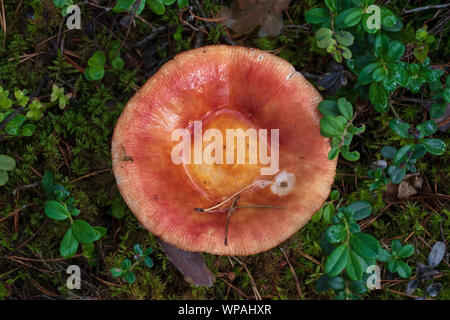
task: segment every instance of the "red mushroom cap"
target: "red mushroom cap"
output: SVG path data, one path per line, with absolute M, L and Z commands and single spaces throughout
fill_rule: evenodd
M 112 142 L 113 169 L 120 192 L 131 210 L 148 230 L 165 241 L 187 251 L 199 251 L 222 255 L 247 255 L 269 250 L 287 239 L 306 224 L 327 198 L 335 176 L 336 160 L 330 161 L 327 157 L 330 147 L 329 140 L 320 135 L 320 116 L 317 107 L 322 97 L 309 82 L 286 61 L 272 54 L 251 48 L 216 45 L 183 52 L 160 68 L 128 102 L 116 126 Z M 260 176 L 261 164 L 180 164 L 172 162 L 172 150 L 179 141 L 172 141 L 173 130 L 184 128 L 191 131 L 195 120 L 202 120 L 203 130 L 214 128 L 225 134 L 227 128 L 258 129 L 279 129 L 279 172 L 273 176 Z M 225 226 L 228 210 L 201 212 L 194 208 L 210 208 L 238 192 L 240 197 L 234 206 L 276 206 L 286 209 L 253 207 L 237 208 L 231 212 L 227 237 Z M 234 201 L 227 201 L 221 208 L 229 208 Z

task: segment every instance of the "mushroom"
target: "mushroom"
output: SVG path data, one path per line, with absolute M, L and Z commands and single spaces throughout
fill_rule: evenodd
M 128 206 L 142 224 L 152 233 L 172 245 L 183 250 L 223 255 L 249 255 L 269 250 L 286 240 L 306 224 L 327 198 L 335 176 L 336 162 L 328 160 L 329 140 L 320 135 L 320 116 L 317 107 L 322 98 L 315 89 L 290 63 L 272 54 L 255 49 L 235 46 L 214 45 L 183 52 L 161 67 L 127 103 L 117 123 L 112 140 L 113 169 L 119 189 Z M 227 129 L 248 133 L 250 129 L 265 129 L 267 134 L 257 135 L 257 147 L 266 146 L 272 162 L 276 160 L 273 146 L 278 143 L 278 163 L 271 172 L 267 163 L 252 163 L 250 154 L 256 152 L 250 135 L 244 148 L 245 154 L 235 145 L 227 149 L 229 139 L 221 152 L 218 148 L 210 148 L 212 158 L 225 159 L 228 151 L 234 158 L 232 164 L 192 160 L 198 150 L 205 152 L 221 135 L 225 138 Z M 196 143 L 193 138 L 198 132 L 212 134 Z M 173 135 L 178 129 L 185 134 L 174 141 Z M 241 155 L 245 163 L 235 163 Z M 178 155 L 182 161 L 174 161 L 173 155 Z M 272 135 L 278 128 L 279 136 Z

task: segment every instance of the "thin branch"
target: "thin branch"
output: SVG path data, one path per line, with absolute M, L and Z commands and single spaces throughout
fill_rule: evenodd
M 440 5 L 427 5 L 429 6 L 420 7 L 413 9 L 404 11 L 405 14 L 422 11 L 432 9 L 440 9 L 450 7 L 450 3 L 446 4 Z

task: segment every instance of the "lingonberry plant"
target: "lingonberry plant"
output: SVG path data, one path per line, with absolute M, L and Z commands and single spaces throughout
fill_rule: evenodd
M 446 150 L 446 145 L 442 140 L 433 138 L 425 138 L 437 132 L 437 127 L 435 121 L 431 120 L 427 120 L 421 124 L 417 125 L 415 129 L 411 128 L 406 122 L 398 119 L 394 119 L 390 121 L 389 126 L 395 134 L 407 140 L 409 143 L 403 146 L 398 150 L 391 146 L 384 146 L 381 150 L 382 156 L 388 160 L 392 160 L 392 164 L 387 168 L 387 172 L 393 184 L 399 184 L 405 176 L 407 171 L 416 172 L 415 164 L 417 160 L 425 156 L 427 152 L 433 155 L 442 155 Z
M 393 36 L 402 29 L 403 25 L 400 19 L 388 8 L 375 5 L 373 0 L 354 0 L 350 1 L 324 0 L 325 7 L 313 8 L 305 13 L 306 22 L 313 24 L 316 45 L 331 55 L 335 61 L 347 67 L 348 71 L 354 74 L 353 86 L 348 86 L 344 68 L 333 67 L 333 72 L 326 74 L 318 80 L 319 88 L 333 93 L 346 84 L 351 96 L 357 96 L 369 102 L 378 113 L 386 113 L 391 107 L 391 100 L 400 87 L 415 94 L 426 86 L 433 102 L 429 111 L 431 119 L 416 125 L 411 125 L 398 117 L 394 109 L 395 118 L 389 121 L 390 130 L 402 139 L 400 149 L 385 145 L 381 150 L 381 156 L 390 162 L 379 160 L 368 172 L 368 178 L 364 183 L 372 193 L 390 182 L 397 184 L 401 183 L 408 172 L 416 172 L 416 162 L 428 153 L 432 155 L 442 155 L 446 150 L 446 144 L 442 140 L 430 137 L 438 130 L 435 120 L 445 113 L 450 97 L 449 93 L 450 81 L 448 77 L 444 86 L 440 78 L 444 74 L 443 70 L 432 66 L 428 53 L 430 46 L 435 40 L 427 31 L 425 27 L 416 30 L 413 54 L 416 61 L 405 58 L 406 47 L 400 36 Z M 411 277 L 411 269 L 404 260 L 414 254 L 414 247 L 408 243 L 404 245 L 398 240 L 392 240 L 390 250 L 382 249 L 379 242 L 371 235 L 361 232 L 358 221 L 368 217 L 372 210 L 369 202 L 357 201 L 339 208 L 342 199 L 335 208 L 333 201 L 327 202 L 319 211 L 312 221 L 324 220 L 333 224 L 325 231 L 321 242 L 323 251 L 327 256 L 323 275 L 317 282 L 316 289 L 320 292 L 333 289 L 338 299 L 356 299 L 367 290 L 366 281 L 369 275 L 366 271 L 368 266 L 375 265 L 377 261 L 384 263 L 387 270 L 404 278 Z M 350 146 L 353 136 L 365 131 L 364 125 L 358 128 L 351 125 L 356 116 L 353 111 L 352 104 L 343 96 L 334 100 L 326 99 L 319 104 L 319 110 L 324 116 L 321 121 L 321 135 L 331 138 L 331 150 L 328 157 L 334 160 L 340 153 L 346 160 L 353 161 L 358 160 L 360 156 L 358 151 L 350 151 Z M 373 18 L 380 12 L 380 25 L 375 28 Z
M 445 71 L 431 66 L 427 46 L 434 41 L 423 28 L 416 31 L 416 54 L 418 62 L 404 62 L 405 46 L 401 41 L 391 39 L 390 35 L 403 29 L 401 20 L 387 8 L 379 7 L 381 16 L 380 28 L 373 27 L 369 20 L 376 12 L 372 11 L 374 0 L 355 0 L 351 1 L 325 0 L 325 8 L 314 8 L 306 12 L 305 18 L 317 28 L 315 34 L 318 47 L 326 49 L 339 62 L 344 61 L 346 66 L 357 77 L 352 90 L 369 101 L 376 111 L 384 114 L 390 107 L 390 96 L 400 87 L 416 94 L 426 83 L 434 95 L 430 115 L 434 119 L 443 116 L 450 98 L 447 79 L 445 89 L 440 79 Z M 425 138 L 438 130 L 433 119 L 417 126 L 416 131 L 408 132 L 410 125 L 400 119 L 393 119 L 390 123 L 391 130 L 405 139 L 415 139 L 415 143 L 406 145 L 399 150 L 392 148 L 384 148 L 381 153 L 387 159 L 393 159 L 393 164 L 386 170 L 393 183 L 400 183 L 408 171 L 415 172 L 414 163 L 428 152 L 434 155 L 442 155 L 446 149 L 445 143 L 440 139 Z M 319 109 L 325 116 L 321 122 L 321 135 L 331 138 L 332 149 L 328 157 L 333 160 L 340 152 L 346 160 L 353 161 L 360 159 L 358 151 L 350 151 L 350 145 L 353 135 L 363 132 L 365 127 L 355 128 L 348 125 L 352 119 L 347 116 L 354 114 L 350 103 L 344 98 L 338 98 L 336 104 L 326 100 L 320 104 Z M 386 180 L 377 172 L 377 185 Z M 375 172 L 371 172 L 373 179 Z
M 322 216 L 328 210 L 332 225 L 326 229 L 321 238 L 321 248 L 327 256 L 324 268 L 324 273 L 318 280 L 316 284 L 316 290 L 321 293 L 330 289 L 334 290 L 336 299 L 361 299 L 361 295 L 368 292 L 369 277 L 373 272 L 377 261 L 385 263 L 387 269 L 392 273 L 397 273 L 400 277 L 408 279 L 411 275 L 411 269 L 403 259 L 410 257 L 414 251 L 414 247 L 409 244 L 402 246 L 401 242 L 397 240 L 391 242 L 391 251 L 382 248 L 378 240 L 369 234 L 362 232 L 358 222 L 369 217 L 372 212 L 372 208 L 369 202 L 358 200 L 346 206 L 342 206 L 335 209 L 334 205 L 329 209 L 331 204 L 327 203 L 323 206 Z M 337 200 L 336 193 L 332 193 L 333 197 Z M 336 214 L 332 213 L 336 210 Z
M 153 249 L 150 247 L 145 250 L 143 248 L 140 244 L 135 244 L 133 248 L 134 252 L 134 259 L 135 261 L 132 265 L 132 261 L 128 258 L 125 258 L 120 265 L 120 267 L 115 267 L 110 270 L 113 277 L 120 277 L 124 280 L 131 284 L 135 282 L 136 278 L 135 274 L 132 272 L 137 265 L 142 263 L 149 268 L 152 268 L 154 264 L 152 258 L 148 256 L 153 252 Z
M 318 108 L 320 112 L 326 116 L 320 120 L 321 136 L 330 137 L 332 148 L 329 153 L 328 157 L 331 161 L 334 159 L 341 153 L 344 158 L 350 161 L 355 161 L 359 159 L 360 155 L 358 151 L 348 151 L 354 135 L 360 134 L 365 131 L 365 126 L 355 127 L 352 123 L 356 115 L 354 112 L 352 105 L 346 98 L 342 97 L 337 100 L 337 102 L 330 100 L 325 100 L 320 103 Z
M 54 175 L 50 172 L 46 171 L 43 177 L 41 184 L 46 194 L 47 200 L 44 206 L 45 213 L 51 220 L 59 221 L 70 220 L 70 226 L 66 232 L 60 244 L 60 252 L 61 256 L 66 258 L 74 256 L 78 250 L 80 242 L 83 248 L 83 255 L 87 258 L 92 258 L 94 250 L 94 242 L 101 239 L 105 235 L 108 230 L 104 227 L 93 227 L 83 219 L 73 219 L 81 213 L 75 206 L 75 199 L 70 196 L 70 192 L 60 184 L 56 184 Z

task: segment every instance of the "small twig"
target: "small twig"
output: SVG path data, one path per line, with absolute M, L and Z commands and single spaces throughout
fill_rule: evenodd
M 287 207 L 283 207 L 264 205 L 247 205 L 243 206 L 234 206 L 233 209 L 246 208 L 270 208 L 283 209 L 287 209 Z M 213 210 L 205 211 L 204 209 L 200 208 L 196 208 L 193 210 L 201 212 L 209 212 L 207 213 L 216 212 L 223 212 L 228 210 L 232 208 L 225 208 Z
M 225 238 L 224 242 L 225 246 L 227 246 L 228 234 L 228 230 L 229 222 L 232 212 L 234 209 L 234 205 L 237 203 L 239 196 L 236 196 L 227 214 L 226 220 L 225 231 Z
M 167 26 L 162 26 L 157 28 L 153 27 L 152 30 L 152 32 L 147 36 L 143 39 L 131 46 L 134 48 L 139 47 L 145 44 L 150 41 L 158 35 L 158 34 L 167 29 Z
M 13 190 L 12 195 L 15 196 L 16 196 L 17 192 L 25 189 L 32 188 L 39 186 L 40 182 L 41 181 L 37 182 L 31 184 L 20 186 Z
M 111 168 L 108 168 L 104 169 L 97 171 L 91 173 L 75 179 L 69 182 L 71 184 L 72 184 L 83 179 L 96 175 L 102 173 L 106 172 L 111 171 Z
M 237 258 L 233 256 L 234 259 L 244 267 L 246 271 L 250 278 L 250 280 L 255 297 L 256 300 L 262 300 L 261 296 L 257 288 L 255 281 L 245 263 Z
M 222 277 L 219 277 L 219 279 L 220 279 L 224 282 L 230 287 L 232 288 L 242 296 L 243 298 L 248 299 L 249 297 L 239 289 L 237 288 L 229 282 Z
M 13 211 L 6 216 L 0 219 L 0 223 L 1 222 L 14 215 L 18 213 L 29 206 L 34 205 L 34 203 L 32 202 L 30 203 L 29 203 Z
M 300 298 L 301 300 L 302 292 L 300 285 L 299 280 L 296 273 L 294 268 L 291 263 L 290 260 L 284 250 L 280 247 L 281 252 L 282 252 L 285 257 L 295 281 L 296 281 L 296 285 L 298 293 L 299 300 Z
M 439 9 L 446 8 L 450 6 L 450 3 L 446 4 L 438 5 L 430 5 L 422 7 L 420 7 L 409 10 L 404 11 L 405 14 L 422 11 L 432 9 Z

